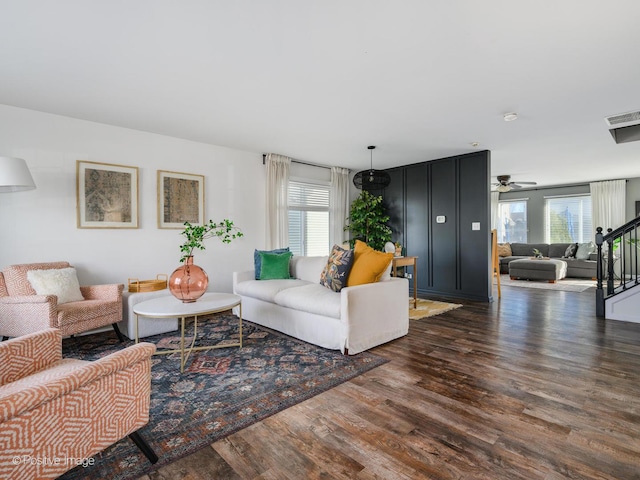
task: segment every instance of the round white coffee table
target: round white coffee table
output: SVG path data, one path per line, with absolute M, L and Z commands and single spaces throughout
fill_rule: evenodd
M 139 343 L 138 328 L 138 317 L 162 319 L 160 318 L 180 318 L 181 324 L 181 340 L 180 349 L 156 351 L 156 354 L 162 354 L 181 353 L 181 373 L 184 372 L 184 366 L 192 351 L 232 347 L 242 347 L 242 314 L 241 297 L 235 294 L 221 293 L 206 293 L 195 302 L 184 303 L 171 295 L 152 299 L 136 304 L 133 309 L 136 316 L 135 331 L 135 342 Z M 194 346 L 197 335 L 198 317 L 230 310 L 238 306 L 239 320 L 239 342 L 213 346 Z M 194 330 L 191 345 L 185 350 L 185 319 L 194 317 Z

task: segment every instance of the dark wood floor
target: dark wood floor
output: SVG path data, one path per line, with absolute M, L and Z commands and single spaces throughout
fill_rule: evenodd
M 143 479 L 311 479 L 316 478 L 385 479 L 640 479 L 640 325 L 595 318 L 594 289 L 581 293 L 503 287 L 503 298 L 491 304 L 463 302 L 465 307 L 428 319 L 411 322 L 408 336 L 372 350 L 391 362 L 224 439 Z

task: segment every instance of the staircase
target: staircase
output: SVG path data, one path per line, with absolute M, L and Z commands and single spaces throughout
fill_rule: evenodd
M 636 288 L 640 283 L 640 261 L 638 257 L 640 250 L 640 241 L 639 237 L 640 217 L 639 217 L 614 230 L 608 229 L 605 235 L 602 231 L 602 227 L 598 227 L 595 237 L 598 257 L 597 272 L 596 307 L 596 315 L 604 318 L 640 323 L 640 288 Z

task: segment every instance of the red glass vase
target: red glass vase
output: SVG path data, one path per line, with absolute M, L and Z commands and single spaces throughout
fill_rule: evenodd
M 183 265 L 177 268 L 172 274 L 169 280 L 169 288 L 171 293 L 178 299 L 185 303 L 194 302 L 206 292 L 208 285 L 208 277 L 205 271 L 200 267 L 193 264 L 193 256 L 188 256 Z

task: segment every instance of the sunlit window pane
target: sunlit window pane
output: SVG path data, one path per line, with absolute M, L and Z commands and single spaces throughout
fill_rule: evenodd
M 592 240 L 593 234 L 592 221 L 591 200 L 590 195 L 582 195 L 580 196 L 552 197 L 545 199 L 545 242 L 550 243 L 584 243 Z
M 329 186 L 293 181 L 289 181 L 289 188 L 288 212 L 289 216 L 289 245 L 292 252 L 296 255 L 316 256 L 329 255 Z
M 527 243 L 528 230 L 527 221 L 527 200 L 518 200 L 516 201 L 509 201 L 499 202 L 498 235 L 498 243 Z

